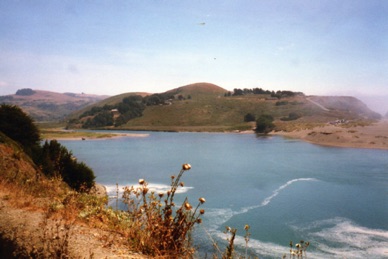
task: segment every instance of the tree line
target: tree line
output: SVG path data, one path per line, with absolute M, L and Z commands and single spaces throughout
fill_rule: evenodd
M 238 88 L 234 88 L 236 89 L 233 89 L 233 92 L 229 91 L 224 95 L 225 97 L 232 96 L 238 96 L 249 95 L 253 94 L 257 95 L 261 94 L 262 95 L 269 95 L 272 97 L 280 99 L 282 98 L 295 96 L 296 95 L 305 95 L 301 92 L 296 92 L 285 90 L 279 91 L 281 90 L 275 91 L 277 92 L 273 91 L 265 90 L 261 88 L 251 88 L 253 89 L 246 88 L 242 89 Z

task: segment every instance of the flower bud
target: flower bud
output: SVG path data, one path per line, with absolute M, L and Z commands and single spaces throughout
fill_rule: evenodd
M 202 210 L 201 208 L 200 213 L 202 216 L 205 212 L 205 210 L 203 209 Z
M 139 184 L 142 185 L 146 182 L 145 181 L 144 179 L 139 179 Z
M 190 170 L 191 169 L 191 165 L 186 163 L 187 164 L 183 164 L 182 166 L 182 170 Z
M 186 201 L 184 205 L 187 211 L 188 210 L 189 210 L 193 207 L 187 202 Z
M 205 198 L 201 197 L 202 198 L 199 198 L 200 203 L 202 204 L 206 202 Z

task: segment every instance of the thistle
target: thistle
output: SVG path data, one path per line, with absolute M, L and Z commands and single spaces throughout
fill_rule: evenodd
M 248 243 L 250 238 L 250 234 L 249 232 L 250 226 L 246 224 L 244 227 L 244 229 L 246 232 L 244 238 L 246 246 L 245 247 L 245 258 L 249 258 L 247 257 Z
M 131 238 L 138 241 L 139 249 L 147 253 L 155 256 L 168 255 L 172 252 L 183 256 L 192 255 L 193 251 L 191 244 L 190 234 L 193 229 L 194 225 L 202 223 L 201 217 L 206 211 L 198 207 L 207 201 L 202 197 L 198 199 L 198 204 L 193 211 L 193 207 L 186 198 L 179 208 L 175 208 L 174 196 L 178 188 L 186 185 L 180 180 L 184 172 L 191 169 L 191 164 L 183 164 L 178 176 L 171 176 L 171 188 L 166 192 L 155 193 L 148 188 L 148 183 L 143 179 L 139 179 L 139 187 L 125 187 L 123 197 L 124 201 L 128 206 L 128 213 L 131 220 L 131 228 L 136 225 L 136 229 L 142 229 L 132 234 Z M 163 197 L 164 205 L 162 202 Z

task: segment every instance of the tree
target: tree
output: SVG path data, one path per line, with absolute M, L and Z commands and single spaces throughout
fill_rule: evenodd
M 97 127 L 112 126 L 114 122 L 112 113 L 109 111 L 103 111 L 99 113 L 93 118 L 87 120 L 83 126 L 85 128 L 94 127 L 99 128 Z
M 17 90 L 16 95 L 23 96 L 29 96 L 35 94 L 36 92 L 29 88 L 24 88 L 26 89 L 21 89 Z
M 35 149 L 39 148 L 40 144 L 40 133 L 38 129 L 31 118 L 18 107 L 13 105 L 2 104 L 0 107 L 0 130 L 9 137 L 15 141 L 21 144 L 26 153 L 31 156 Z
M 243 93 L 243 90 L 236 88 L 232 91 L 234 91 L 233 94 L 233 96 L 238 96 L 243 95 L 244 91 Z
M 255 120 L 255 115 L 251 114 L 252 113 L 247 113 L 244 117 L 244 121 L 247 122 L 255 121 L 256 119 Z
M 273 123 L 274 118 L 270 115 L 261 115 L 256 121 L 256 127 L 255 131 L 258 133 L 262 133 L 266 134 L 273 130 L 275 127 L 275 125 Z

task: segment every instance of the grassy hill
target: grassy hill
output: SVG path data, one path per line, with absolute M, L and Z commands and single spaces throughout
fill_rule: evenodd
M 86 106 L 81 109 L 75 111 L 68 115 L 68 118 L 78 118 L 80 115 L 94 107 L 102 107 L 106 105 L 113 105 L 122 102 L 123 99 L 127 97 L 135 95 L 146 96 L 151 95 L 150 93 L 140 92 L 132 92 L 128 93 L 125 93 L 113 96 L 108 97 L 94 103 Z
M 16 94 L 10 95 L 0 96 L 0 103 L 3 103 L 20 106 L 26 113 L 37 121 L 55 121 L 60 120 L 71 113 L 96 102 L 107 98 L 107 96 L 103 96 L 87 94 L 65 93 L 59 93 L 47 91 L 27 89 L 19 89 Z
M 294 95 L 277 98 L 271 97 L 271 94 L 247 94 L 235 96 L 229 95 L 227 90 L 213 84 L 205 83 L 195 83 L 170 90 L 160 95 L 172 97 L 162 104 L 146 106 L 141 117 L 131 119 L 127 123 L 115 128 L 120 129 L 143 130 L 188 131 L 224 131 L 252 129 L 254 122 L 244 122 L 244 116 L 249 113 L 257 117 L 263 114 L 269 114 L 273 116 L 278 127 L 283 128 L 292 124 L 320 124 L 338 120 L 364 120 L 379 119 L 379 115 L 368 109 L 365 104 L 353 97 L 319 96 L 306 96 L 300 93 Z M 96 107 L 101 107 L 107 104 L 113 104 L 123 98 L 137 93 L 128 93 L 113 97 L 97 103 L 92 106 L 86 107 L 83 111 Z M 298 120 L 289 120 L 290 113 L 298 114 Z M 79 111 L 71 116 L 74 120 L 79 115 Z

